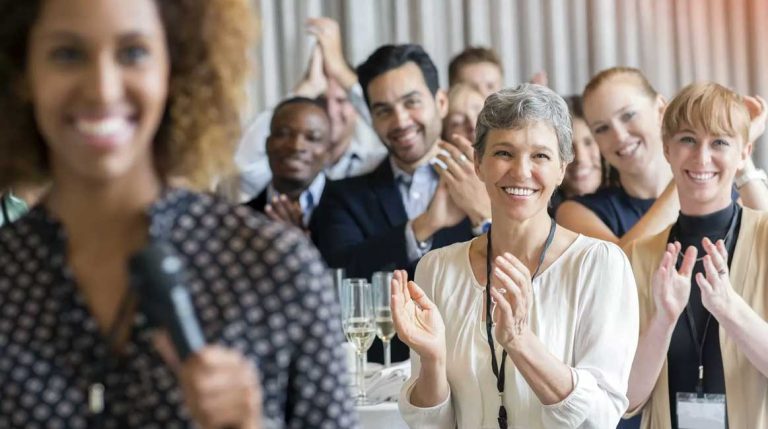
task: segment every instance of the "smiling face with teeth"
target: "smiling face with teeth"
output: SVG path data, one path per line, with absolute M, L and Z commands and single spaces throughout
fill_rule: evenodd
M 271 133 L 267 140 L 266 147 L 269 163 L 273 176 L 273 183 L 278 192 L 285 193 L 301 192 L 307 188 L 322 170 L 329 159 L 330 151 L 330 125 L 328 115 L 317 105 L 306 101 L 284 105 L 276 110 L 271 122 Z
M 157 7 L 152 0 L 121 1 L 117 0 L 49 0 L 44 3 L 39 16 L 30 33 L 26 84 L 39 130 L 47 144 L 52 172 L 56 181 L 62 178 L 101 182 L 130 174 L 156 174 L 153 169 L 151 144 L 164 112 L 168 90 L 169 62 L 164 32 Z
M 566 175 L 561 188 L 570 196 L 583 195 L 595 192 L 599 187 L 602 181 L 601 158 L 599 149 L 585 121 L 577 117 L 572 118 L 573 134 L 574 160 L 568 164 L 566 171 Z
M 682 212 L 687 215 L 705 215 L 725 208 L 732 203 L 732 187 L 737 170 L 743 168 L 753 146 L 749 142 L 750 115 L 742 97 L 729 89 L 711 82 L 703 82 L 686 86 L 670 103 L 663 121 L 664 154 L 671 166 L 678 192 Z
M 584 116 L 599 146 L 602 156 L 623 175 L 641 175 L 654 165 L 663 165 L 662 154 L 661 123 L 665 105 L 664 100 L 659 96 L 652 97 L 644 90 L 637 77 L 626 74 L 618 74 L 605 81 L 584 96 Z
M 678 192 L 682 212 L 688 215 L 703 215 L 715 212 L 730 205 L 732 200 L 732 186 L 737 170 L 743 167 L 750 150 L 750 145 L 746 144 L 740 136 L 723 136 L 711 135 L 695 128 L 686 128 L 675 134 L 665 142 L 664 153 L 671 166 Z
M 485 184 L 491 200 L 493 218 L 502 217 L 521 221 L 529 219 L 540 213 L 545 213 L 550 199 L 556 187 L 560 185 L 564 177 L 566 165 L 559 156 L 557 135 L 551 125 L 541 122 L 535 122 L 518 129 L 491 129 L 486 136 L 484 153 L 475 159 L 477 175 Z
M 439 89 L 433 97 L 419 68 L 414 62 L 407 62 L 401 66 L 390 70 L 375 77 L 368 85 L 367 91 L 372 114 L 373 126 L 377 134 L 394 158 L 399 167 L 407 171 L 411 171 L 432 157 L 442 129 L 442 121 L 447 112 L 447 98 L 444 92 Z

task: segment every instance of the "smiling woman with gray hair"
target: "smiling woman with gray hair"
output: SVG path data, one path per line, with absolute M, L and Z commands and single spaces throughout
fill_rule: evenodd
M 436 250 L 423 257 L 417 268 L 415 282 L 408 280 L 405 271 L 396 271 L 392 284 L 392 311 L 398 335 L 412 349 L 412 377 L 401 392 L 400 409 L 409 426 L 421 428 L 614 428 L 628 403 L 625 392 L 637 340 L 638 304 L 633 275 L 625 255 L 616 245 L 582 236 L 557 226 L 547 213 L 547 202 L 563 178 L 567 163 L 572 159 L 571 124 L 565 101 L 546 87 L 526 84 L 513 89 L 505 89 L 489 96 L 478 119 L 474 166 L 485 185 L 492 204 L 493 224 L 490 232 L 473 240 Z

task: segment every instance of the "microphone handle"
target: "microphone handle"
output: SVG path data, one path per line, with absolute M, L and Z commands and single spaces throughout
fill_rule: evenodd
M 182 285 L 175 285 L 168 292 L 169 308 L 171 311 L 166 316 L 166 326 L 168 330 L 172 341 L 181 361 L 185 360 L 192 354 L 202 349 L 205 345 L 205 340 L 198 321 L 196 317 L 188 291 Z

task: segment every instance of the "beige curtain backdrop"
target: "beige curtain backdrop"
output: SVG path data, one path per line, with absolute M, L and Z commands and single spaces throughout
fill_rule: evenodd
M 506 85 L 513 85 L 527 79 L 538 70 L 547 70 L 551 88 L 563 95 L 579 93 L 592 74 L 609 66 L 622 65 L 639 67 L 662 94 L 670 97 L 685 84 L 698 80 L 714 80 L 744 93 L 768 96 L 768 0 L 254 0 L 260 19 L 261 38 L 256 48 L 257 76 L 251 88 L 251 107 L 256 112 L 277 102 L 300 78 L 313 43 L 304 30 L 305 18 L 315 16 L 330 16 L 340 23 L 346 56 L 351 65 L 359 64 L 380 44 L 409 42 L 422 44 L 438 66 L 442 85 L 447 85 L 447 64 L 451 57 L 469 45 L 490 46 L 498 52 L 504 64 Z M 755 147 L 755 159 L 759 166 L 768 166 L 767 141 Z

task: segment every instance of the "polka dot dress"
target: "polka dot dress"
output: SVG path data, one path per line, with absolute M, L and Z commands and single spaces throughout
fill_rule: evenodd
M 207 342 L 239 350 L 255 363 L 260 373 L 264 401 L 263 412 L 267 427 L 304 428 L 345 428 L 358 426 L 349 393 L 338 307 L 335 302 L 332 281 L 317 252 L 301 234 L 252 212 L 246 207 L 234 207 L 211 196 L 170 189 L 149 209 L 150 237 L 171 242 L 185 263 L 189 279 L 187 284 Z M 134 318 L 130 338 L 121 356 L 111 353 L 66 264 L 66 239 L 63 228 L 40 206 L 19 221 L 0 229 L 0 427 L 49 428 L 121 427 L 142 428 L 192 427 L 175 375 L 152 346 L 150 328 L 141 313 Z M 96 382 L 104 385 L 105 410 L 98 417 L 88 412 L 88 388 Z

